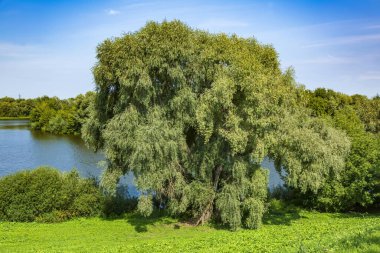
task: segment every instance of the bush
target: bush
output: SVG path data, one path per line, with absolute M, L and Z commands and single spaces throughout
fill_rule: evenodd
M 127 198 L 120 195 L 116 195 L 118 196 L 106 196 L 104 199 L 102 207 L 102 215 L 107 218 L 117 217 L 122 215 L 125 213 L 134 211 L 137 207 L 137 198 L 135 197 Z
M 116 190 L 115 194 L 111 194 L 102 188 L 104 196 L 102 204 L 102 216 L 106 218 L 113 218 L 121 216 L 128 212 L 132 212 L 136 210 L 138 201 L 137 197 L 131 196 L 128 191 L 128 186 L 123 184 L 116 186 Z
M 0 179 L 0 220 L 15 221 L 30 221 L 53 222 L 61 221 L 75 217 L 92 216 L 98 214 L 101 208 L 101 200 L 102 196 L 94 180 L 80 178 L 78 173 L 75 169 L 68 173 L 62 173 L 55 169 L 47 167 L 41 167 L 34 170 L 18 172 Z

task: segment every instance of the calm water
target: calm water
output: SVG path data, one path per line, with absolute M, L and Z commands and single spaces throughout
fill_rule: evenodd
M 27 120 L 0 120 L 0 177 L 20 170 L 34 168 L 44 165 L 55 167 L 63 171 L 68 171 L 75 167 L 83 177 L 100 176 L 101 170 L 97 165 L 98 162 L 104 159 L 103 155 L 99 153 L 95 153 L 88 149 L 80 138 L 73 136 L 61 136 L 35 131 L 29 129 Z
M 98 166 L 98 162 L 105 158 L 101 153 L 95 153 L 87 148 L 79 137 L 71 136 L 56 135 L 29 130 L 28 120 L 0 120 L 0 176 L 7 175 L 23 169 L 30 169 L 45 165 L 54 167 L 64 171 L 68 171 L 75 167 L 79 171 L 80 175 L 86 177 L 99 176 L 102 171 Z M 270 169 L 270 180 L 269 184 L 270 188 L 282 183 L 280 177 L 273 167 L 273 163 L 266 159 L 263 163 L 263 167 Z M 136 189 L 133 185 L 133 176 L 130 174 L 123 178 L 122 183 L 128 186 L 129 193 L 132 195 L 138 195 Z
M 51 166 L 57 168 L 62 171 L 69 171 L 73 168 L 77 169 L 81 176 L 86 177 L 100 177 L 102 170 L 97 164 L 104 159 L 104 155 L 100 153 L 94 153 L 84 145 L 83 141 L 78 137 L 74 136 L 56 135 L 30 130 L 28 120 L 0 120 L 0 177 L 13 173 L 20 170 L 31 169 L 41 166 Z M 130 194 L 134 196 L 138 195 L 136 188 L 133 184 L 133 177 L 130 173 L 121 180 L 121 185 L 126 186 Z

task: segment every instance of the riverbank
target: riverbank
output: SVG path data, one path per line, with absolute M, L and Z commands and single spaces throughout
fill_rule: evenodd
M 209 226 L 193 227 L 170 218 L 143 218 L 139 216 L 130 214 L 118 219 L 107 219 L 95 218 L 81 219 L 55 224 L 27 223 L 16 223 L 4 222 L 0 223 L 0 252 L 380 252 L 380 214 L 330 214 L 304 211 L 268 215 L 262 228 L 258 230 L 246 230 L 242 229 L 235 232 Z
M 31 118 L 29 117 L 0 117 L 0 120 L 28 120 Z

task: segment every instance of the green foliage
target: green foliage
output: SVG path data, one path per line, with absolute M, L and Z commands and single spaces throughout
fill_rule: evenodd
M 0 220 L 17 221 L 43 221 L 52 222 L 65 220 L 73 217 L 88 216 L 92 216 L 98 213 L 100 209 L 101 195 L 98 189 L 92 180 L 80 178 L 78 172 L 74 170 L 68 173 L 60 173 L 58 170 L 46 167 L 41 167 L 35 170 L 18 172 L 14 174 L 0 178 Z
M 245 221 L 245 226 L 248 228 L 259 228 L 262 224 L 262 220 L 265 210 L 264 204 L 263 201 L 258 200 L 254 198 L 251 198 L 244 201 L 244 210 L 246 214 Z
M 360 95 L 356 95 L 352 96 L 353 103 L 352 104 L 359 117 L 365 126 L 366 131 L 374 133 L 379 133 L 380 131 L 380 99 L 379 95 L 376 96 L 371 99 L 368 99 L 367 97 Z
M 126 213 L 130 213 L 136 210 L 137 206 L 137 198 L 128 198 L 124 196 L 120 195 L 112 196 L 106 195 L 103 200 L 102 207 L 102 216 L 107 217 L 119 217 L 125 214 Z
M 378 98 L 369 99 L 363 96 L 358 95 L 350 96 L 335 92 L 331 90 L 318 89 L 313 92 L 308 92 L 309 97 L 307 105 L 311 109 L 311 113 L 318 116 L 331 125 L 346 132 L 351 142 L 351 150 L 345 162 L 343 173 L 338 177 L 332 175 L 330 179 L 325 183 L 318 192 L 298 196 L 305 204 L 326 211 L 342 211 L 351 210 L 357 208 L 364 208 L 380 202 L 380 135 L 376 126 L 379 121 L 380 110 Z
M 185 212 L 188 206 L 189 206 L 190 215 L 193 217 L 200 217 L 204 212 L 204 211 L 211 207 L 212 201 L 215 197 L 215 192 L 210 185 L 198 181 L 194 181 L 188 185 L 187 184 L 186 190 L 183 195 L 181 200 L 183 200 L 182 205 L 179 205 L 180 211 Z M 205 219 L 209 218 L 210 213 L 208 213 L 204 219 L 199 222 L 204 222 Z M 173 205 L 178 203 L 174 202 L 173 201 Z
M 223 223 L 228 225 L 229 226 L 234 230 L 240 227 L 241 223 L 241 218 L 240 205 L 241 205 L 238 194 L 237 187 L 231 186 L 227 185 L 229 186 L 224 186 L 222 190 L 218 195 L 218 197 L 216 201 L 216 206 L 220 211 L 220 217 Z
M 94 95 L 91 91 L 83 95 L 79 95 L 75 98 L 66 100 L 61 100 L 56 97 L 51 98 L 47 97 L 43 97 L 35 99 L 35 106 L 30 114 L 31 125 L 32 129 L 39 130 L 56 134 L 69 134 L 76 135 L 80 134 L 82 124 L 89 114 L 88 109 L 92 101 Z
M 309 91 L 306 92 L 306 106 L 312 109 L 312 115 L 317 116 L 335 116 L 335 113 L 343 109 L 347 111 L 347 107 L 355 111 L 356 116 L 359 118 L 364 127 L 367 132 L 378 133 L 380 132 L 380 98 L 378 95 L 370 99 L 365 96 L 361 95 L 355 95 L 351 96 L 347 95 L 327 89 L 319 88 L 314 91 L 315 92 Z M 350 125 L 354 125 L 353 123 Z
M 89 106 L 92 110 L 82 130 L 82 135 L 88 144 L 96 150 L 102 148 L 107 156 L 109 174 L 105 172 L 104 183 L 116 182 L 115 178 L 107 179 L 107 175 L 123 174 L 133 170 L 138 188 L 147 194 L 140 197 L 138 208 L 145 216 L 152 212 L 152 198 L 172 214 L 190 215 L 196 225 L 206 222 L 211 218 L 218 220 L 234 229 L 242 225 L 252 228 L 259 227 L 266 200 L 267 176 L 259 166 L 266 155 L 275 160 L 278 170 L 285 170 L 287 184 L 305 191 L 317 191 L 330 174 L 338 175 L 344 164 L 344 159 L 350 145 L 345 135 L 320 121 L 310 118 L 305 110 L 299 105 L 302 93 L 300 88 L 296 87 L 291 70 L 281 71 L 276 51 L 270 46 L 258 44 L 257 40 L 204 32 L 192 29 L 178 21 L 160 23 L 150 22 L 138 32 L 126 34 L 122 37 L 104 41 L 97 49 L 98 62 L 93 71 L 96 84 L 95 104 Z
M 139 197 L 138 206 L 137 204 L 137 209 L 142 215 L 146 217 L 151 215 L 153 211 L 153 205 L 152 196 L 148 195 L 140 195 Z
M 35 100 L 31 99 L 15 99 L 8 97 L 2 97 L 4 98 L 0 98 L 0 118 L 7 118 L 5 117 L 14 118 L 21 118 L 28 117 L 32 109 L 34 108 L 35 104 Z
M 102 209 L 102 216 L 108 218 L 116 217 L 120 217 L 126 213 L 132 212 L 137 209 L 137 197 L 132 197 L 128 195 L 128 187 L 124 185 L 118 185 L 115 193 L 111 194 L 102 187 L 103 194 Z

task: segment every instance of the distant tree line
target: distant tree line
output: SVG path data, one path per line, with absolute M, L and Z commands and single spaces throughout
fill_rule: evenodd
M 32 129 L 57 134 L 65 134 L 80 135 L 81 127 L 88 114 L 88 108 L 94 96 L 94 92 L 88 92 L 83 95 L 81 94 L 74 98 L 64 99 L 60 99 L 57 97 L 51 97 L 45 96 L 33 99 L 16 99 L 5 97 L 0 99 L 0 117 L 9 117 L 14 118 L 29 117 Z
M 56 97 L 51 98 L 45 97 L 38 98 L 34 108 L 31 110 L 30 117 L 31 125 L 32 129 L 39 130 L 56 134 L 67 134 L 80 135 L 82 123 L 87 118 L 88 112 L 88 108 L 95 93 L 89 92 L 84 95 L 78 95 L 77 97 L 64 100 L 61 100 Z
M 379 207 L 380 199 L 380 98 L 378 95 L 370 99 L 362 95 L 355 95 L 349 96 L 332 90 L 319 88 L 314 91 L 305 91 L 304 104 L 309 109 L 311 115 L 322 119 L 329 125 L 346 133 L 351 143 L 350 151 L 346 159 L 344 168 L 339 177 L 331 176 L 323 186 L 316 192 L 309 191 L 296 197 L 290 193 L 289 199 L 294 199 L 306 206 L 326 211 L 338 211 L 361 210 L 370 207 Z
M 8 97 L 2 97 L 4 98 L 0 98 L 0 117 L 20 118 L 21 117 L 29 117 L 31 111 L 34 107 L 36 102 L 36 99 L 16 99 Z
M 377 95 L 370 99 L 366 96 L 356 94 L 351 96 L 328 89 L 322 88 L 318 88 L 314 91 L 306 91 L 307 102 L 306 106 L 312 110 L 312 115 L 318 117 L 334 117 L 338 114 L 344 111 L 351 110 L 350 114 L 356 115 L 352 117 L 358 118 L 363 126 L 365 131 L 376 134 L 380 133 L 380 96 Z M 354 125 L 355 121 L 351 123 Z

